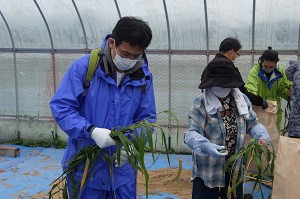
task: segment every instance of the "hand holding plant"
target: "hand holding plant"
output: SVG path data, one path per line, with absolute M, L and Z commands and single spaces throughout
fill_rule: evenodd
M 101 134 L 94 134 L 94 131 L 98 129 L 96 127 L 92 132 L 92 137 L 97 143 L 91 147 L 87 146 L 79 151 L 66 163 L 67 167 L 63 172 L 52 184 L 52 188 L 49 192 L 49 199 L 51 199 L 56 193 L 62 192 L 63 196 L 63 199 L 69 199 L 67 191 L 66 182 L 67 176 L 73 185 L 72 176 L 77 167 L 85 162 L 84 172 L 81 181 L 79 190 L 72 189 L 72 194 L 73 198 L 79 197 L 87 178 L 89 168 L 93 168 L 93 165 L 99 157 L 106 161 L 110 166 L 110 175 L 113 175 L 114 164 L 117 163 L 117 166 L 121 166 L 125 162 L 126 156 L 128 161 L 135 170 L 139 170 L 145 178 L 146 194 L 146 198 L 148 198 L 148 188 L 149 176 L 144 161 L 145 153 L 149 151 L 152 155 L 153 162 L 157 161 L 153 154 L 156 152 L 156 143 L 153 141 L 152 136 L 153 130 L 160 130 L 163 146 L 167 155 L 169 165 L 170 165 L 169 150 L 166 139 L 166 134 L 164 128 L 156 123 L 149 123 L 147 118 L 139 122 L 125 127 L 115 127 L 110 131 L 107 144 L 103 145 L 99 144 L 103 147 L 107 147 L 115 144 L 117 149 L 116 154 L 111 157 L 102 150 L 98 145 L 97 139 L 103 140 L 103 137 L 95 136 Z M 178 127 L 178 121 L 175 115 L 169 111 L 164 111 L 160 113 L 165 113 L 174 118 Z M 177 143 L 178 141 L 178 129 L 177 127 Z M 125 135 L 129 135 L 129 138 Z
M 258 173 L 254 175 L 255 181 L 252 192 L 253 192 L 258 184 L 261 192 L 262 198 L 264 198 L 261 185 L 265 179 L 273 179 L 275 154 L 273 146 L 272 149 L 272 153 L 266 146 L 266 140 L 260 140 L 256 143 L 255 139 L 251 139 L 248 145 L 242 148 L 235 154 L 230 157 L 226 162 L 225 167 L 225 171 L 230 168 L 231 178 L 231 182 L 232 186 L 229 186 L 228 189 L 227 198 L 230 199 L 232 192 L 236 197 L 236 189 L 238 185 L 244 181 L 244 177 L 243 175 L 238 179 L 239 173 L 241 166 L 244 160 L 245 166 L 244 174 L 247 174 L 248 169 L 251 162 L 254 161 L 258 169 Z M 250 158 L 249 160 L 248 162 L 248 158 Z

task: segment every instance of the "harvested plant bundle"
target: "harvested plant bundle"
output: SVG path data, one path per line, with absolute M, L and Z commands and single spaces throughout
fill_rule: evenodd
M 254 159 L 254 161 L 258 169 L 258 173 L 251 176 L 255 179 L 255 183 L 252 191 L 253 193 L 258 183 L 262 197 L 264 198 L 261 186 L 266 179 L 273 179 L 275 154 L 273 146 L 272 147 L 272 152 L 268 149 L 261 145 L 256 142 L 255 139 L 251 139 L 248 144 L 248 145 L 242 148 L 235 154 L 230 157 L 226 162 L 225 167 L 225 171 L 230 168 L 232 186 L 228 188 L 227 198 L 230 198 L 232 192 L 236 197 L 236 189 L 239 184 L 244 181 L 244 176 L 238 179 L 239 169 L 241 164 L 245 163 L 245 168 L 244 172 L 246 175 L 250 164 Z M 251 159 L 248 161 L 248 157 Z

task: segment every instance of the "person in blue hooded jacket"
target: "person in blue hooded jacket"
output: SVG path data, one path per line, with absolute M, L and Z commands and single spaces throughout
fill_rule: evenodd
M 81 149 L 87 146 L 93 146 L 95 143 L 111 157 L 116 151 L 116 143 L 109 135 L 112 128 L 119 126 L 127 126 L 147 118 L 149 122 L 156 122 L 156 110 L 153 83 L 153 77 L 148 67 L 148 62 L 144 51 L 150 43 L 152 38 L 152 32 L 147 22 L 135 17 L 122 17 L 115 26 L 111 34 L 107 35 L 101 47 L 102 49 L 99 64 L 92 79 L 89 87 L 86 91 L 86 96 L 83 97 L 84 90 L 83 86 L 85 81 L 88 65 L 90 55 L 86 55 L 73 62 L 65 74 L 50 103 L 50 107 L 52 112 L 53 117 L 61 129 L 69 136 L 67 147 L 62 160 L 63 169 L 67 169 L 65 163 L 71 158 Z M 88 174 L 88 178 L 81 192 L 81 198 L 87 199 L 92 198 L 117 198 L 136 199 L 136 174 L 134 170 L 127 160 L 126 152 L 121 150 L 120 164 L 115 163 L 112 176 L 110 173 L 110 164 L 99 158 L 94 165 L 93 171 Z M 78 184 L 76 189 L 79 189 L 79 183 L 82 178 L 83 172 L 83 167 L 78 167 L 73 177 Z M 72 184 L 67 180 L 68 192 L 71 199 L 72 197 Z

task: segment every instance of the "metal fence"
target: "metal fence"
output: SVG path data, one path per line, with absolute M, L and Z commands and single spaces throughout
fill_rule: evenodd
M 49 102 L 65 72 L 73 61 L 84 54 L 65 53 L 61 54 L 37 53 L 15 53 L 14 57 L 12 53 L 0 53 L 1 64 L 0 71 L 0 90 L 1 94 L 0 113 L 0 141 L 20 138 L 37 140 L 42 139 L 51 140 L 53 132 L 58 134 L 63 140 L 67 138 L 65 134 L 58 128 L 52 118 L 49 106 Z M 150 70 L 151 70 L 154 76 L 154 85 L 157 108 L 157 112 L 168 110 L 172 111 L 178 118 L 180 125 L 179 147 L 177 146 L 175 136 L 172 139 L 170 145 L 175 146 L 182 151 L 187 150 L 182 141 L 182 136 L 187 124 L 187 115 L 191 104 L 194 98 L 202 92 L 198 87 L 203 69 L 214 56 L 201 55 L 191 51 L 179 52 L 169 55 L 167 51 L 158 53 L 154 51 L 147 51 Z M 248 73 L 251 68 L 251 63 L 259 58 L 255 56 L 253 61 L 251 54 L 244 54 L 236 60 L 235 64 L 239 69 L 246 82 Z M 172 134 L 175 134 L 177 129 L 174 126 L 174 121 L 169 120 L 169 116 L 159 113 L 157 122 L 169 129 Z M 293 59 L 297 59 L 297 55 L 280 55 L 280 65 L 286 66 L 289 60 Z M 285 103 L 281 104 L 284 108 Z
M 273 45 L 274 49 L 278 51 L 280 56 L 280 65 L 286 66 L 290 59 L 300 59 L 300 2 L 295 0 L 287 1 L 274 0 L 262 1 L 250 0 L 246 1 L 230 0 L 221 3 L 217 0 L 152 0 L 150 5 L 149 0 L 133 0 L 129 1 L 119 0 L 110 1 L 88 0 L 65 1 L 55 0 L 50 1 L 42 0 L 0 0 L 0 142 L 10 139 L 52 139 L 52 134 L 57 134 L 63 139 L 67 138 L 54 122 L 49 108 L 49 102 L 69 65 L 77 58 L 87 53 L 93 48 L 99 46 L 104 36 L 111 31 L 116 21 L 122 16 L 131 15 L 140 17 L 147 21 L 153 30 L 153 39 L 147 52 L 150 69 L 154 75 L 154 83 L 157 111 L 170 110 L 178 117 L 180 125 L 180 142 L 182 142 L 182 136 L 187 124 L 187 115 L 192 101 L 201 91 L 198 87 L 203 69 L 216 53 L 221 40 L 228 36 L 238 37 L 243 45 L 242 56 L 234 62 L 239 69 L 245 82 L 251 68 L 268 45 Z M 158 115 L 158 122 L 169 129 L 173 134 L 176 129 L 168 116 Z M 185 150 L 185 145 L 181 143 L 178 148 Z M 277 14 L 279 6 L 281 14 Z

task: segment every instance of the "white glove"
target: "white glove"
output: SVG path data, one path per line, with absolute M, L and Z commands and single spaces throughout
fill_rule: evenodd
M 124 149 L 123 146 L 120 151 L 120 164 L 118 164 L 118 162 L 117 157 L 115 152 L 115 159 L 116 157 L 115 161 L 115 165 L 116 163 L 115 167 L 120 167 L 124 165 L 124 164 L 128 162 L 128 158 L 127 154 Z
M 91 136 L 91 137 L 96 143 L 100 148 L 104 148 L 109 147 L 113 145 L 116 145 L 116 143 L 109 135 L 111 131 L 109 129 L 103 128 L 96 128 L 92 131 Z

